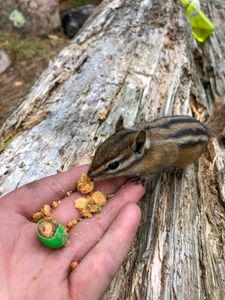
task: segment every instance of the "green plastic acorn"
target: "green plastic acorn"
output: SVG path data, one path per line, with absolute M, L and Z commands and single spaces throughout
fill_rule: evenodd
M 51 217 L 47 217 L 42 219 L 37 223 L 37 228 L 36 232 L 39 239 L 44 245 L 50 248 L 60 248 L 64 246 L 68 243 L 68 234 L 65 227 L 59 223 L 58 224 L 57 220 Z

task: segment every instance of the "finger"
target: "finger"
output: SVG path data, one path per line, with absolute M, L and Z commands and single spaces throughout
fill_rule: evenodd
M 66 273 L 68 264 L 73 260 L 80 261 L 90 250 L 102 237 L 111 224 L 116 218 L 122 208 L 129 203 L 136 203 L 140 200 L 144 193 L 144 189 L 142 185 L 138 185 L 130 183 L 126 183 L 124 187 L 119 190 L 112 199 L 108 200 L 107 203 L 102 212 L 94 216 L 95 217 L 85 219 L 78 223 L 71 231 L 69 235 L 70 237 L 70 244 L 63 249 L 58 253 L 52 256 L 52 263 L 54 264 L 56 260 L 61 265 Z
M 55 218 L 65 225 L 70 221 L 74 219 L 76 219 L 80 217 L 80 215 L 77 209 L 75 209 L 74 203 L 77 198 L 84 197 L 79 193 L 74 193 L 68 197 L 64 199 L 61 202 L 58 208 L 54 209 L 52 212 Z M 115 193 L 118 189 L 120 187 L 124 184 L 127 179 L 124 177 L 119 177 L 109 180 L 100 182 L 96 184 L 95 189 L 102 192 L 106 195 L 110 195 Z
M 88 254 L 81 262 L 78 266 L 70 275 L 70 281 L 71 293 L 74 297 L 78 296 L 79 290 L 83 299 L 89 300 L 100 299 L 102 295 L 112 280 L 125 258 L 132 244 L 140 219 L 141 214 L 138 206 L 134 204 L 127 204 L 122 210 L 116 219 L 107 231 L 102 239 Z M 80 291 L 81 287 L 86 287 L 88 283 L 88 288 Z
M 76 187 L 76 183 L 82 173 L 87 171 L 89 167 L 87 165 L 83 166 L 77 167 L 66 172 L 51 176 L 32 182 L 24 186 L 19 188 L 15 191 L 8 194 L 1 199 L 5 201 L 5 205 L 9 206 L 13 209 L 20 213 L 29 218 L 35 212 L 39 210 L 42 205 L 50 203 L 54 200 L 59 200 L 65 197 L 66 191 L 74 191 Z

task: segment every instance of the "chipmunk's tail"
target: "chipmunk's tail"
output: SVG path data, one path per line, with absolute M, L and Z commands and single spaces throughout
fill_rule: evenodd
M 209 135 L 213 137 L 220 138 L 225 135 L 225 103 L 217 103 L 215 107 L 213 113 L 206 124 L 207 127 L 209 132 Z

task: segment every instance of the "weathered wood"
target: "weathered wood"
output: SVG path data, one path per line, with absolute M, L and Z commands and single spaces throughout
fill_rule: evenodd
M 170 0 L 109 0 L 103 2 L 88 21 L 83 31 L 60 53 L 58 57 L 43 74 L 30 93 L 15 112 L 4 124 L 2 130 L 0 181 L 2 194 L 30 181 L 54 173 L 58 170 L 65 170 L 74 165 L 90 161 L 90 155 L 98 143 L 111 133 L 119 114 L 124 114 L 126 126 L 132 126 L 135 122 L 147 121 L 158 115 L 181 114 L 192 114 L 201 120 L 205 119 L 212 109 L 214 102 L 225 99 L 225 53 L 224 48 L 225 36 L 224 15 L 225 11 L 209 3 L 204 7 L 217 27 L 215 35 L 203 45 L 197 45 L 184 18 L 184 14 L 178 2 Z M 224 299 L 225 287 L 225 260 L 224 253 L 225 221 L 224 148 L 214 140 L 199 161 L 187 168 L 181 180 L 170 174 L 165 173 L 153 183 L 149 183 L 146 194 L 142 202 L 142 222 L 133 248 L 105 295 L 105 299 Z

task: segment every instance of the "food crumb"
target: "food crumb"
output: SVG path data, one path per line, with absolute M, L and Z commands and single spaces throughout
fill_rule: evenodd
M 68 191 L 65 193 L 67 194 L 65 195 L 69 197 L 72 193 L 72 191 Z
M 60 201 L 53 201 L 51 206 L 54 208 L 57 208 L 59 205 Z
M 72 263 L 71 261 L 70 268 L 71 272 L 73 270 L 78 266 L 78 262 L 74 261 Z
M 39 223 L 38 231 L 40 235 L 44 237 L 49 238 L 53 237 L 56 231 L 57 227 L 57 223 L 53 220 L 47 219 L 42 219 L 44 220 L 40 222 L 42 223 Z
M 99 205 L 104 206 L 106 203 L 106 199 L 105 195 L 101 192 L 99 191 L 94 192 L 91 196 L 91 201 L 96 204 Z
M 75 200 L 75 207 L 79 209 L 80 210 L 85 210 L 87 206 L 88 202 L 89 201 L 85 198 L 77 198 L 79 199 Z
M 93 191 L 94 189 L 94 184 L 92 180 L 91 182 L 91 179 L 86 175 L 88 174 L 82 173 L 82 174 L 80 178 L 77 183 L 77 190 L 82 194 L 87 194 Z
M 45 216 L 42 211 L 41 211 L 34 213 L 32 216 L 32 221 L 36 223 L 40 220 L 45 217 Z
M 103 194 L 99 191 L 93 193 L 86 198 L 79 198 L 76 200 L 75 201 L 75 206 L 79 211 L 82 217 L 92 217 L 92 214 L 101 211 L 103 206 L 106 204 L 106 198 L 104 194 Z
M 66 227 L 67 231 L 68 232 L 79 222 L 75 219 L 70 221 L 69 221 Z
M 89 178 L 87 174 L 83 173 L 77 183 L 77 190 L 82 194 L 88 194 L 87 196 L 76 199 L 74 203 L 76 208 L 79 210 L 81 216 L 80 218 L 69 221 L 66 227 L 68 233 L 78 222 L 84 218 L 88 218 L 92 217 L 93 213 L 96 213 L 102 211 L 103 207 L 106 203 L 107 199 L 108 199 L 114 196 L 113 194 L 106 197 L 102 192 L 98 191 L 93 192 L 94 188 L 94 182 Z M 60 200 L 54 200 L 50 205 L 48 204 L 43 205 L 39 212 L 33 213 L 32 219 L 34 222 L 38 222 L 42 219 L 46 217 L 52 217 L 51 210 L 58 207 L 61 202 Z M 39 233 L 45 237 L 49 238 L 53 236 L 55 232 L 56 228 L 53 223 L 51 224 L 44 222 L 39 225 Z M 72 191 L 68 191 L 62 190 L 62 191 L 66 196 L 70 196 L 72 193 Z M 78 264 L 77 262 L 72 262 L 71 268 L 74 269 Z M 101 218 L 97 215 L 96 219 L 100 220 Z M 76 236 L 79 234 L 77 232 L 73 234 Z M 90 223 L 86 222 L 87 226 Z M 88 242 L 88 240 L 85 241 Z
M 41 209 L 41 210 L 37 212 L 32 215 L 32 221 L 36 223 L 45 217 L 50 217 L 51 215 L 51 206 L 47 204 L 45 204 Z
M 42 207 L 44 208 L 41 208 L 41 212 L 45 215 L 44 216 L 48 217 L 51 216 L 51 209 L 50 205 L 47 204 Z

